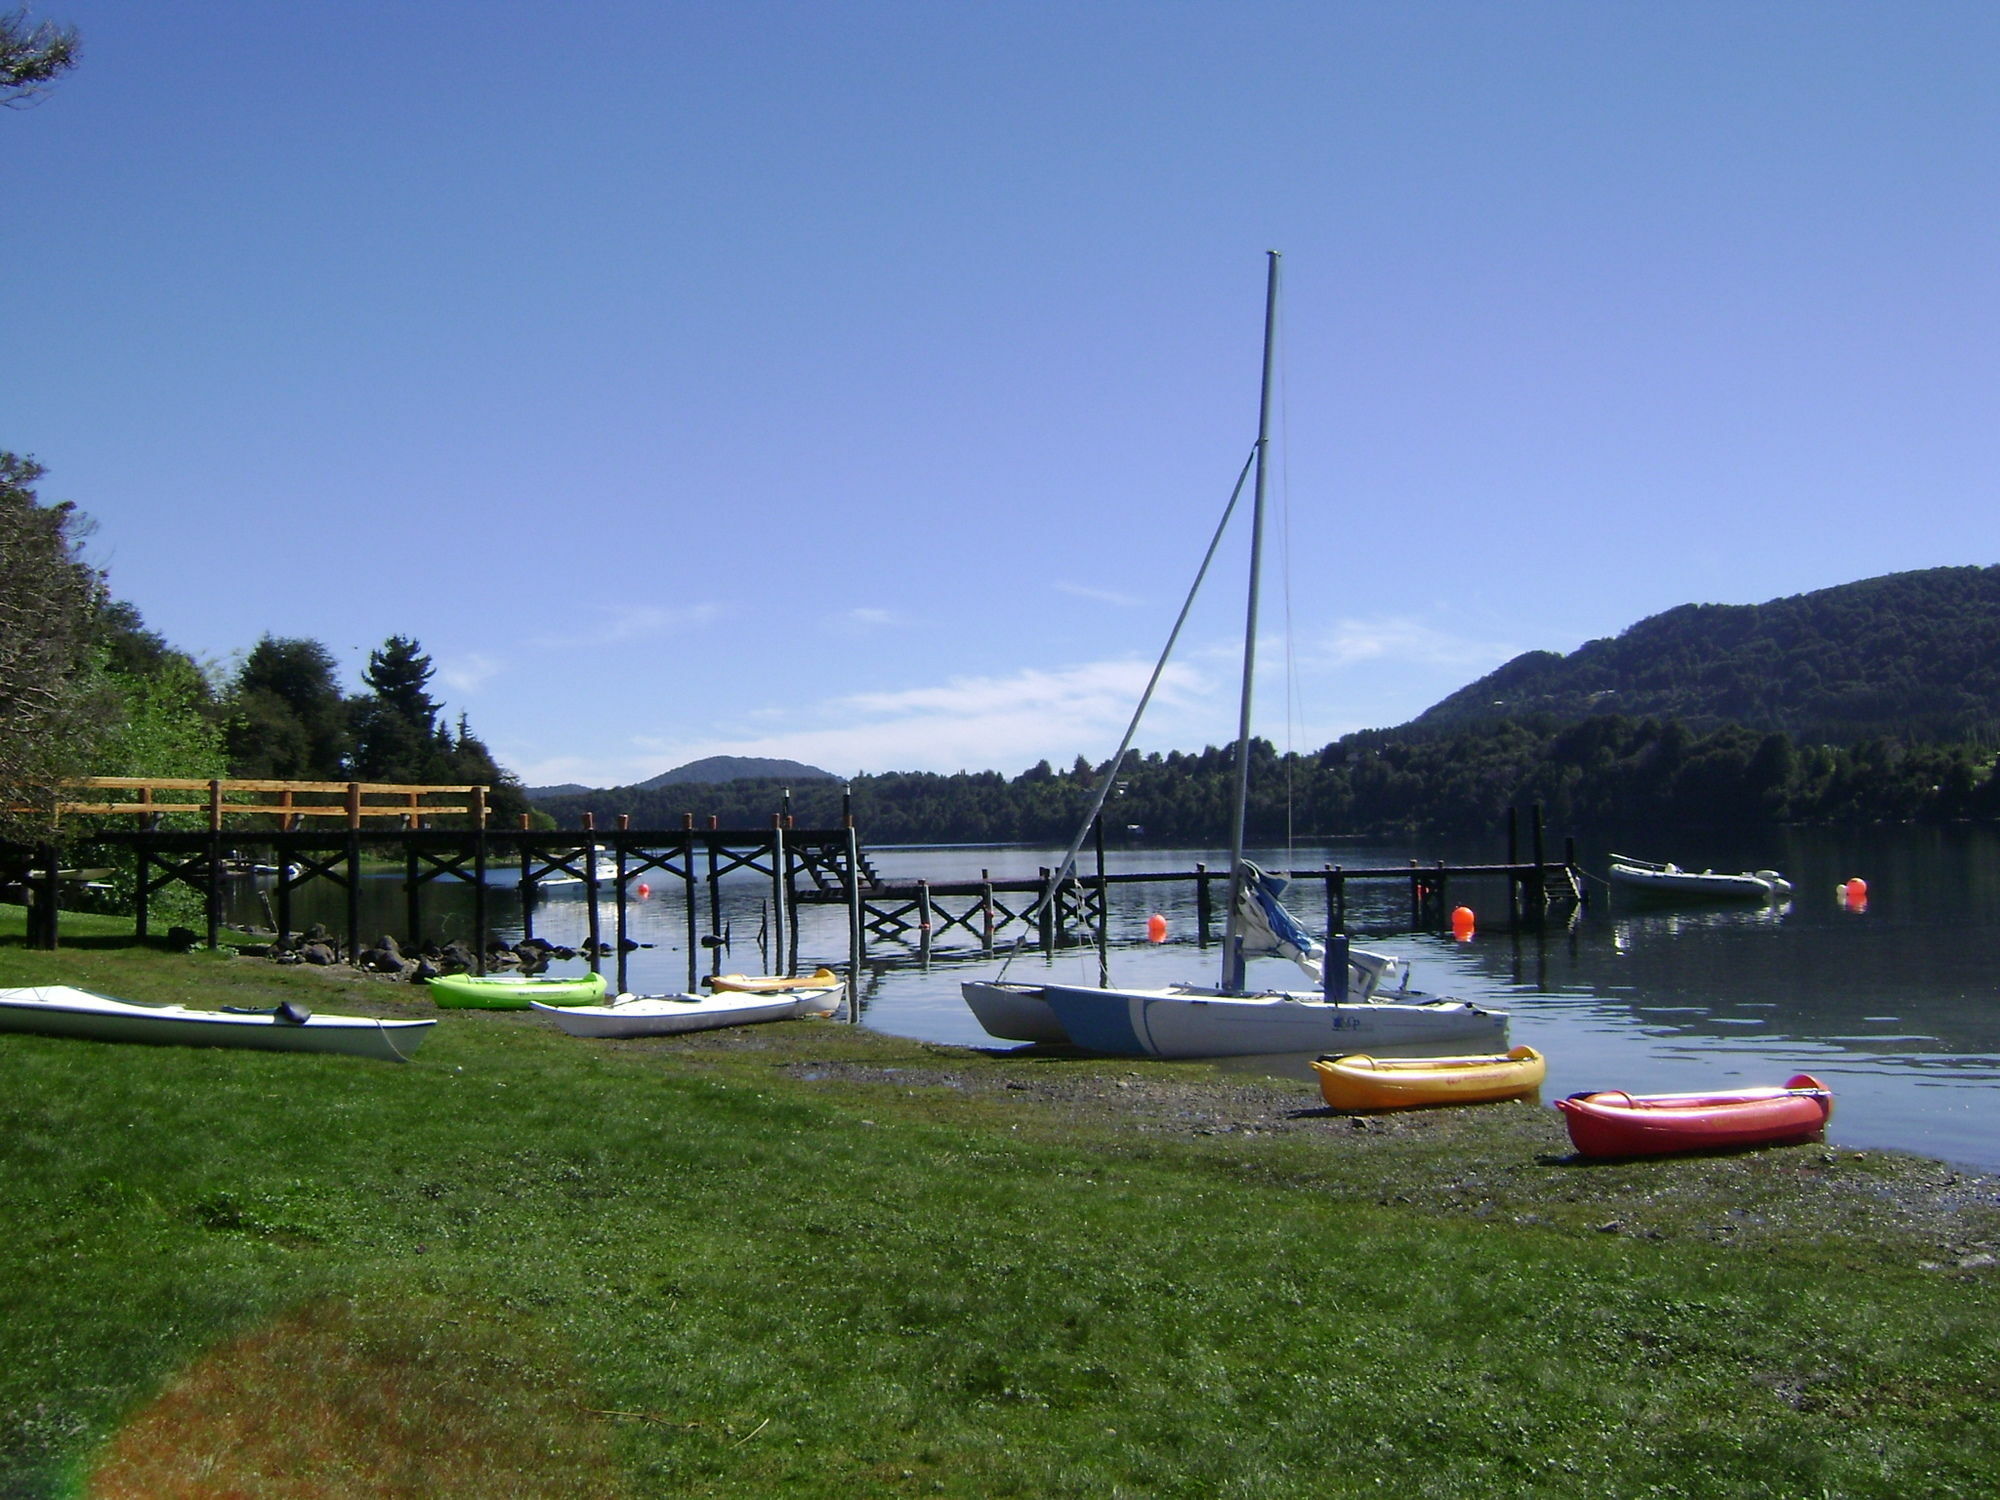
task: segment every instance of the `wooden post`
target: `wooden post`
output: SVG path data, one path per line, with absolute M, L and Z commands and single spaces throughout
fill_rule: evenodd
M 865 924 L 863 920 L 860 886 L 858 836 L 851 815 L 844 813 L 844 825 L 847 838 L 847 874 L 849 942 L 848 1006 L 850 1023 L 858 1024 L 860 1020 L 862 964 L 865 957 Z
M 993 891 L 989 870 L 982 867 L 981 876 L 982 887 L 981 902 L 983 949 L 989 956 L 994 950 L 995 923 L 993 901 Z
M 1414 929 L 1422 927 L 1422 889 L 1418 861 L 1413 859 L 1409 861 L 1410 926 Z
M 933 909 L 928 880 L 919 878 L 917 885 L 918 927 L 920 958 L 927 963 L 930 955 L 933 923 Z
M 1095 933 L 1102 966 L 1108 951 L 1108 888 L 1106 880 L 1104 835 L 1101 812 L 1093 821 L 1097 880 L 1096 891 L 1097 903 Z
M 213 951 L 219 948 L 219 935 L 221 923 L 222 873 L 222 783 L 218 778 L 209 781 L 209 824 L 208 861 L 205 896 L 205 910 L 208 948 Z
M 524 942 L 533 937 L 533 919 L 537 893 L 531 873 L 532 861 L 530 846 L 524 839 L 518 845 L 520 875 L 518 884 Z M 530 830 L 531 816 L 524 812 L 519 819 L 521 832 L 526 833 Z
M 409 942 L 413 947 L 422 943 L 421 906 L 419 894 L 419 856 L 414 842 L 405 841 L 405 856 L 406 928 Z
M 54 952 L 59 946 L 59 907 L 60 885 L 58 850 L 52 843 L 40 847 L 38 854 L 40 880 L 35 883 L 36 898 L 30 916 L 30 947 Z
M 347 955 L 350 962 L 359 953 L 360 935 L 359 891 L 361 874 L 361 792 L 359 783 L 349 782 L 347 789 L 347 808 L 346 870 L 347 874 L 346 907 Z M 483 973 L 483 950 L 480 950 L 478 973 Z
M 601 924 L 598 903 L 598 882 L 596 870 L 599 849 L 594 839 L 594 814 L 586 810 L 582 815 L 582 828 L 586 838 L 582 859 L 587 912 L 586 919 L 589 970 L 593 973 L 600 973 Z
M 1324 868 L 1325 898 L 1328 931 L 1337 933 L 1345 931 L 1344 880 L 1340 867 L 1328 864 Z
M 1523 878 L 1519 869 L 1518 846 L 1518 809 L 1510 804 L 1507 813 L 1506 831 L 1507 835 L 1506 862 L 1509 868 L 1510 920 L 1518 922 L 1521 911 L 1523 893 Z
M 617 989 L 621 994 L 627 990 L 628 943 L 628 927 L 629 919 L 625 872 L 625 841 L 621 838 L 613 845 L 616 876 L 615 902 L 616 922 L 616 969 Z M 622 835 L 630 830 L 630 815 L 620 814 L 617 818 L 617 831 Z
M 693 818 L 691 814 L 685 816 L 682 844 L 682 868 L 688 963 L 687 989 L 691 992 L 698 987 L 699 941 L 698 893 L 697 879 L 694 869 Z
M 1212 901 L 1209 872 L 1205 862 L 1196 862 L 1195 869 L 1197 912 L 1197 929 L 1198 945 L 1205 948 L 1210 940 L 1212 921 Z
M 785 914 L 785 928 L 787 943 L 785 972 L 790 974 L 800 973 L 800 944 L 796 879 L 797 854 L 794 846 L 789 840 L 781 844 L 779 863 L 783 874 L 781 905 Z M 785 829 L 788 833 L 794 829 L 793 816 L 789 810 L 785 813 Z M 789 791 L 787 805 L 789 809 Z
M 1531 830 L 1534 871 L 1534 885 L 1529 894 L 1529 911 L 1536 919 L 1545 915 L 1546 907 L 1545 851 L 1542 806 L 1538 803 L 1531 806 Z
M 773 929 L 771 948 L 777 966 L 783 969 L 787 948 L 787 913 L 785 909 L 785 887 L 783 875 L 785 856 L 784 818 L 782 814 L 773 815 L 771 853 L 772 857 Z
M 143 942 L 148 935 L 152 864 L 151 835 L 156 820 L 150 816 L 142 816 L 135 841 L 136 886 L 135 893 L 135 936 Z M 145 795 L 150 798 L 150 788 L 145 788 Z
M 1047 867 L 1039 867 L 1038 871 L 1041 884 L 1041 895 L 1038 907 L 1039 940 L 1046 951 L 1054 947 L 1056 919 L 1055 909 L 1059 896 L 1053 877 L 1053 872 Z
M 474 933 L 476 945 L 483 951 L 487 938 L 489 923 L 487 880 L 488 849 L 486 787 L 473 788 L 472 803 L 474 853 Z
M 722 931 L 722 924 L 719 888 L 718 860 L 712 838 L 707 847 L 708 889 L 710 916 L 709 936 L 720 939 Z M 710 818 L 710 833 L 714 832 L 715 818 Z M 710 971 L 719 972 L 719 965 Z

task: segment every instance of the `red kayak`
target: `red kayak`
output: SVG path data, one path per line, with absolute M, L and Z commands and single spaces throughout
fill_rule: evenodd
M 1620 1091 L 1582 1093 L 1557 1101 L 1575 1148 L 1583 1156 L 1624 1157 L 1796 1142 L 1821 1134 L 1832 1111 L 1832 1093 L 1814 1077 L 1802 1074 L 1790 1078 L 1782 1088 L 1756 1088 L 1727 1093 L 1636 1096 Z

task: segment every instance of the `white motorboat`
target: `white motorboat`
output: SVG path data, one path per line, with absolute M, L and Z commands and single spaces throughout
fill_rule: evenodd
M 1734 873 L 1686 870 L 1674 864 L 1651 862 L 1613 853 L 1610 857 L 1609 882 L 1613 887 L 1632 894 L 1658 899 L 1780 901 L 1792 895 L 1793 885 L 1775 870 Z
M 831 1014 L 840 1002 L 838 987 L 828 989 L 794 990 L 777 993 L 720 992 L 708 995 L 677 994 L 648 996 L 621 994 L 603 1005 L 549 1006 L 534 1001 L 532 1008 L 548 1015 L 571 1036 L 598 1038 L 626 1038 L 675 1034 L 740 1025 Z
M 430 1019 L 398 1020 L 316 1014 L 292 1001 L 271 1009 L 193 1009 L 178 1004 L 145 1005 L 102 996 L 67 985 L 0 989 L 0 1031 L 124 1042 L 342 1054 L 394 1061 L 408 1061 L 436 1022 Z

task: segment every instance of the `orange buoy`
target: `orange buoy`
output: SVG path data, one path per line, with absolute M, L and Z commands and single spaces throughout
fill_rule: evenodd
M 650 897 L 650 885 L 646 883 L 640 883 L 636 888 L 636 894 L 642 899 Z
M 1469 907 L 1461 906 L 1454 909 L 1451 915 L 1451 927 L 1454 938 L 1460 941 L 1468 941 L 1473 937 L 1475 929 L 1475 914 Z
M 1167 936 L 1168 925 L 1165 916 L 1159 913 L 1153 913 L 1147 920 L 1147 934 L 1149 942 L 1156 944 L 1163 943 Z
M 1849 911 L 1858 912 L 1866 911 L 1867 905 L 1867 883 L 1859 877 L 1852 877 L 1837 887 L 1837 896 L 1840 904 Z

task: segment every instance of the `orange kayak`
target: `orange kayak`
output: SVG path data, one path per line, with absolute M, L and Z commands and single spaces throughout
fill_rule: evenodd
M 1418 1058 L 1378 1058 L 1364 1053 L 1313 1061 L 1327 1106 L 1340 1110 L 1392 1109 L 1486 1102 L 1518 1097 L 1539 1088 L 1546 1075 L 1546 1059 L 1531 1047 L 1519 1046 L 1504 1054 Z
M 720 974 L 711 976 L 707 982 L 710 990 L 720 992 L 771 993 L 802 989 L 824 989 L 841 984 L 837 974 L 822 966 L 810 975 L 768 975 Z

